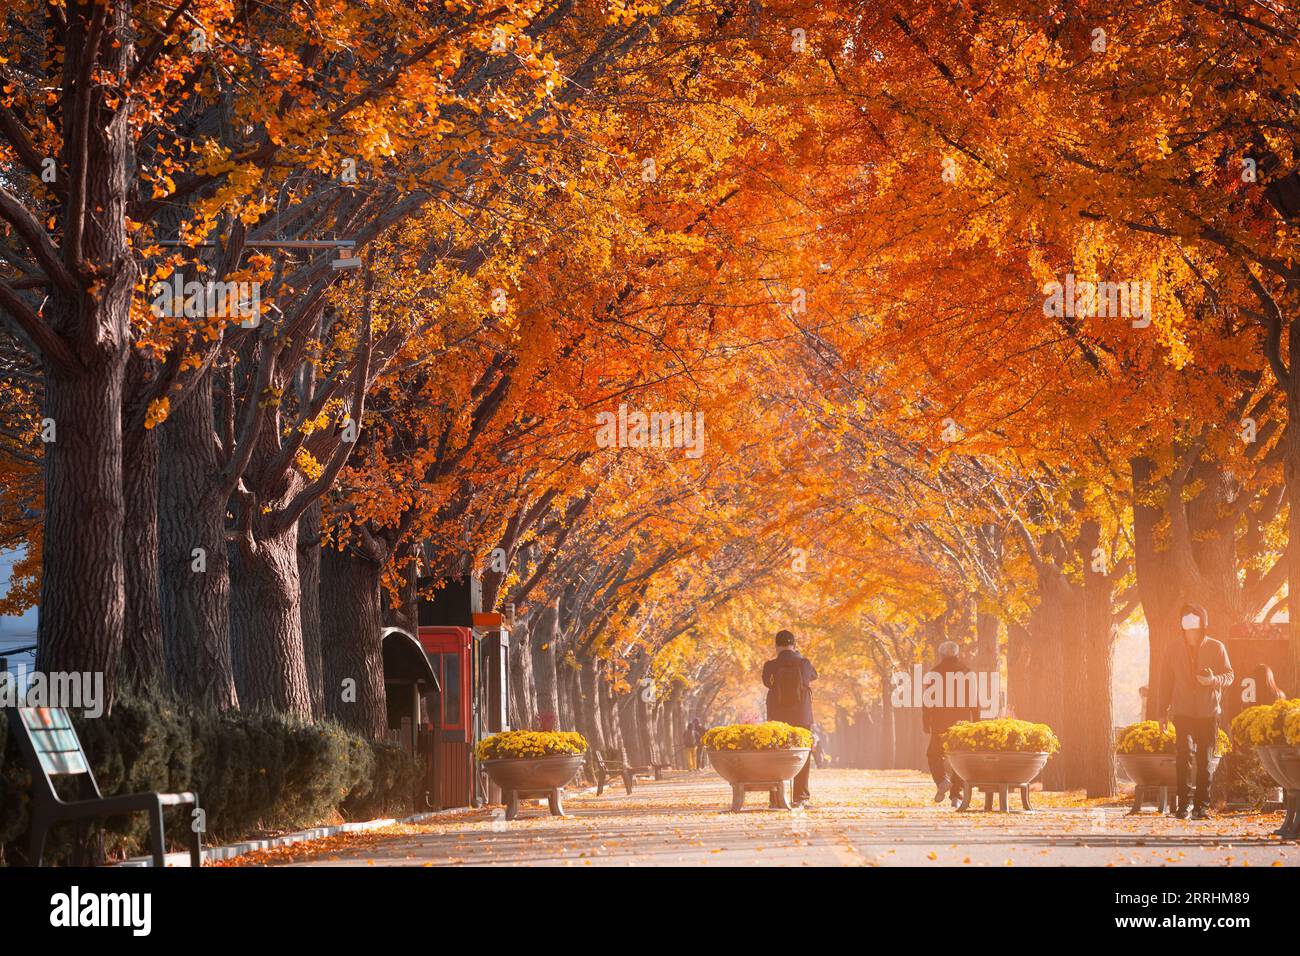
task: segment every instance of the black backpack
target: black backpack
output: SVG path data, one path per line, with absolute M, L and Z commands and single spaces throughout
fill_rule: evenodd
M 781 707 L 797 707 L 804 703 L 806 690 L 803 679 L 802 660 L 797 658 L 790 662 L 780 661 L 775 668 L 772 687 L 774 704 Z

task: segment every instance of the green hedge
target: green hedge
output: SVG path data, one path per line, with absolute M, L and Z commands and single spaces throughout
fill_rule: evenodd
M 149 790 L 168 792 L 197 791 L 208 820 L 204 844 L 230 842 L 257 832 L 312 826 L 334 818 L 363 819 L 408 811 L 418 768 L 395 744 L 369 741 L 330 722 L 315 723 L 277 713 L 196 711 L 162 699 L 118 698 L 111 713 L 92 720 L 73 714 L 74 724 L 104 795 Z M 7 732 L 6 711 L 0 714 L 0 862 L 25 863 L 30 776 L 15 737 Z M 114 857 L 147 853 L 148 824 L 145 813 L 105 821 L 105 851 Z M 47 837 L 46 862 L 66 862 L 71 850 L 71 825 L 59 825 Z M 166 811 L 170 838 L 179 849 L 190 821 L 184 810 Z

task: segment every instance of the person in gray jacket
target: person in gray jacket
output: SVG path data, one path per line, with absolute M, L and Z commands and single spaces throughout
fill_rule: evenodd
M 1164 656 L 1156 711 L 1163 732 L 1172 719 L 1176 736 L 1177 792 L 1175 815 L 1185 820 L 1191 810 L 1192 819 L 1208 819 L 1212 779 L 1210 757 L 1216 746 L 1222 691 L 1233 684 L 1235 679 L 1226 648 L 1222 643 L 1207 636 L 1208 614 L 1203 607 L 1188 604 L 1180 611 L 1183 639 L 1171 643 Z M 1195 755 L 1195 787 L 1194 810 L 1189 799 L 1192 789 L 1193 751 Z

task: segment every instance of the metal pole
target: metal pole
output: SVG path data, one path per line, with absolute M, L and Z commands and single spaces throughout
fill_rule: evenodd
M 319 249 L 353 248 L 357 245 L 355 240 L 339 239 L 341 240 L 248 240 L 243 245 L 247 248 Z M 212 241 L 204 241 L 197 243 L 189 243 L 178 240 L 160 240 L 156 244 L 162 246 L 192 248 L 215 248 L 218 244 Z

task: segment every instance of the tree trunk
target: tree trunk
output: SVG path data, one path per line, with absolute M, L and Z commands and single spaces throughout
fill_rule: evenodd
M 56 281 L 43 311 L 54 333 L 69 347 L 71 362 L 44 355 L 44 413 L 56 431 L 43 451 L 44 517 L 36 668 L 43 672 L 87 672 L 103 674 L 106 707 L 111 707 L 123 644 L 125 604 L 122 395 L 130 338 L 130 306 L 136 271 L 127 236 L 128 180 L 134 165 L 127 69 L 134 56 L 131 4 L 114 4 L 93 40 L 85 27 L 53 28 L 67 40 L 63 55 L 65 84 L 58 96 L 61 146 L 58 167 L 85 185 L 80 204 L 57 203 L 50 210 L 61 228 L 60 237 L 72 287 Z M 78 11 L 81 24 L 87 23 L 89 11 Z M 81 133 L 70 126 L 82 121 Z
M 297 551 L 304 656 L 311 699 L 313 716 L 318 718 L 324 715 L 321 639 L 321 506 L 318 500 L 305 511 L 298 524 Z
M 1151 461 L 1145 458 L 1134 458 L 1130 463 L 1133 498 L 1134 553 L 1137 586 L 1148 630 L 1148 688 L 1146 717 L 1156 720 L 1157 692 L 1163 655 L 1170 642 L 1179 636 L 1178 609 L 1184 600 L 1181 583 L 1166 550 L 1158 545 L 1157 528 L 1165 512 L 1148 504 L 1152 494 L 1150 483 L 1154 470 Z
M 556 685 L 558 704 L 558 729 L 582 731 L 583 726 L 579 710 L 579 701 L 581 693 L 579 684 L 580 680 L 578 670 L 567 662 L 557 650 L 555 661 L 556 669 Z
M 532 728 L 536 727 L 536 710 L 533 698 L 531 645 L 532 641 L 531 626 L 533 622 L 530 620 L 511 630 L 509 654 L 509 676 L 511 705 L 510 709 L 511 725 L 514 729 Z
M 587 739 L 590 746 L 602 750 L 615 745 L 603 734 L 598 686 L 600 682 L 596 672 L 596 663 L 584 649 L 579 649 L 578 693 L 574 701 L 576 721 L 580 731 Z
M 1114 589 L 1108 568 L 1098 569 L 1086 558 L 1099 543 L 1100 529 L 1095 521 L 1084 522 L 1080 540 L 1080 554 L 1084 557 L 1083 612 L 1083 700 L 1079 702 L 1083 720 L 1081 746 L 1082 782 L 1088 797 L 1109 797 L 1114 795 L 1117 783 L 1114 750 L 1112 663 L 1114 641 L 1117 634 L 1113 611 Z
M 1001 654 L 999 644 L 1000 618 L 995 614 L 977 610 L 976 621 L 976 646 L 974 660 L 976 670 L 991 674 L 1001 674 Z
M 890 675 L 888 669 L 880 669 L 879 674 L 881 686 L 881 718 L 879 730 L 880 734 L 880 767 L 887 769 L 894 769 L 896 760 L 895 717 L 891 694 Z
M 231 638 L 236 683 L 241 703 L 246 707 L 265 707 L 310 718 L 312 706 L 302 639 L 301 602 L 297 564 L 297 522 L 288 527 L 241 540 L 231 547 Z M 326 694 L 327 701 L 334 689 L 330 688 Z
M 1007 714 L 1019 719 L 1028 719 L 1027 715 L 1035 713 L 1038 708 L 1033 695 L 1034 684 L 1031 675 L 1034 636 L 1031 628 L 1018 622 L 1009 622 L 1007 640 Z
M 1021 718 L 1048 724 L 1061 737 L 1063 754 L 1074 727 L 1073 719 L 1067 719 L 1068 708 L 1064 699 L 1065 689 L 1066 647 L 1073 649 L 1078 660 L 1082 661 L 1080 625 L 1077 613 L 1071 613 L 1066 603 L 1068 582 L 1053 579 L 1049 570 L 1048 579 L 1039 584 L 1039 605 L 1031 619 L 1032 655 L 1024 675 L 1033 686 L 1029 694 L 1035 706 L 1034 711 Z M 1043 773 L 1044 789 L 1057 791 L 1068 789 L 1066 763 L 1061 754 L 1049 761 Z
M 1300 689 L 1300 608 L 1297 604 L 1300 599 L 1300 322 L 1291 320 L 1288 331 L 1288 363 L 1291 373 L 1286 388 L 1287 425 L 1282 438 L 1284 449 L 1284 473 L 1289 502 L 1287 523 L 1288 617 L 1288 635 L 1292 693 Z
M 166 688 L 167 680 L 163 642 L 158 517 L 159 437 L 155 429 L 126 437 L 123 478 L 125 506 L 124 552 L 129 558 L 125 563 L 125 613 L 120 686 L 137 691 Z
M 684 688 L 679 687 L 675 695 L 668 712 L 668 735 L 669 757 L 675 767 L 685 770 L 690 766 L 686 753 L 686 720 L 683 699 Z
M 224 710 L 238 705 L 230 648 L 230 582 L 225 527 L 226 501 L 216 498 L 219 466 L 213 440 L 212 378 L 206 375 L 160 427 L 161 459 L 159 473 L 159 560 L 164 649 L 170 684 L 181 699 Z
M 374 739 L 382 738 L 387 730 L 387 715 L 383 668 L 380 580 L 383 565 L 349 548 L 341 551 L 328 547 L 322 551 L 320 560 L 322 638 L 321 642 L 325 713 L 346 727 Z
M 603 667 L 598 666 L 595 673 L 596 708 L 599 715 L 599 722 L 606 746 L 627 752 L 627 741 L 618 706 L 611 691 L 610 685 L 602 671 Z
M 55 436 L 44 447 L 44 517 L 38 633 L 37 670 L 44 672 L 102 672 L 110 703 L 115 691 L 117 670 L 122 651 L 125 615 L 125 578 L 123 543 L 125 511 L 122 464 L 121 401 L 124 363 L 118 342 L 102 344 L 93 367 L 68 376 L 52 366 L 46 368 L 44 416 L 54 422 Z M 113 325 L 113 319 L 97 315 L 108 303 L 64 306 L 76 316 L 68 322 Z
M 532 670 L 536 694 L 537 726 L 542 729 L 569 729 L 573 727 L 571 720 L 566 724 L 561 721 L 560 682 L 556 667 L 555 643 L 558 635 L 556 626 L 558 613 L 556 603 L 553 601 L 534 611 L 530 640 L 530 650 L 532 657 Z

